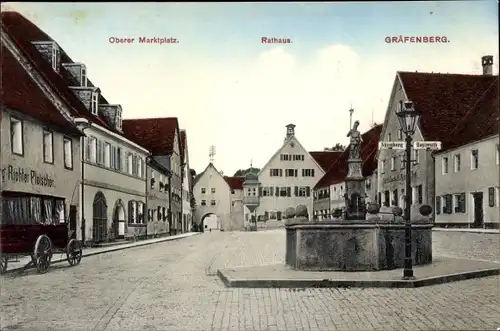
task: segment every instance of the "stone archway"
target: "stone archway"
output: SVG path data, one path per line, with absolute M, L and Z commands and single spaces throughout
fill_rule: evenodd
M 93 236 L 93 242 L 101 242 L 106 241 L 107 237 L 107 204 L 106 199 L 103 193 L 100 191 L 95 194 L 93 205 L 93 226 L 92 230 Z
M 210 229 L 215 230 L 213 229 L 219 230 L 220 228 L 220 223 L 216 214 L 211 212 L 205 214 L 201 217 L 200 224 L 200 228 L 203 232 L 210 231 Z
M 117 238 L 121 239 L 125 237 L 126 227 L 126 222 L 125 209 L 123 205 L 122 199 L 118 199 L 115 204 L 115 206 L 113 212 L 113 224 L 112 226 L 114 234 L 114 237 Z

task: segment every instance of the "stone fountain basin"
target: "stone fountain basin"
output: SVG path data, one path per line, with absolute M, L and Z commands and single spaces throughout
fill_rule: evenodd
M 314 222 L 289 220 L 286 225 L 286 252 L 285 263 L 293 269 L 313 271 L 366 271 L 389 270 L 404 267 L 405 245 L 405 225 L 386 222 L 376 222 L 362 221 L 356 222 L 328 221 Z M 413 265 L 423 265 L 432 263 L 432 223 L 412 224 L 412 253 Z

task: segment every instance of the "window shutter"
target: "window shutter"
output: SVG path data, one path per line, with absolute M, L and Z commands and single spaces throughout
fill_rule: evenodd
M 291 187 L 287 187 L 286 190 L 286 196 L 289 197 L 291 196 Z
M 273 169 L 269 169 L 270 175 L 272 178 L 273 174 Z
M 442 197 L 438 196 L 436 198 L 435 204 L 436 202 L 436 214 L 440 214 L 441 212 L 441 198 Z
M 260 186 L 259 191 L 259 196 L 262 196 L 262 189 Z
M 488 188 L 488 196 L 489 204 L 488 202 L 489 207 L 494 207 L 495 203 L 495 191 L 493 187 L 489 187 L 491 188 Z
M 129 167 L 129 160 L 128 162 L 130 154 L 131 153 L 127 153 L 126 155 L 125 162 L 126 166 L 125 170 L 126 168 L 126 173 L 130 173 L 131 168 L 130 170 Z
M 310 197 L 310 187 L 306 187 L 306 196 L 309 197 Z
M 311 169 L 311 176 L 314 177 L 315 175 L 315 169 Z
M 279 187 L 275 187 L 275 196 L 279 196 Z
M 295 196 L 299 196 L 299 193 L 298 188 L 296 185 L 294 188 L 294 194 Z
M 274 190 L 274 188 L 273 187 L 269 187 L 269 196 L 273 196 Z
M 128 215 L 129 223 L 132 223 L 133 222 L 132 207 L 132 201 L 129 201 L 128 204 Z
M 294 176 L 297 177 L 298 177 L 298 169 L 294 169 Z
M 85 160 L 89 160 L 89 141 L 88 137 L 84 137 L 83 139 L 84 153 L 84 158 Z
M 283 175 L 283 169 L 279 169 L 279 176 L 282 177 Z

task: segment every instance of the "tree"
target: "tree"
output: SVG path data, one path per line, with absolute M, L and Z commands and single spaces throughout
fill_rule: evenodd
M 236 177 L 242 177 L 246 175 L 246 174 L 250 172 L 256 174 L 257 174 L 261 171 L 260 170 L 259 168 L 249 168 L 245 169 L 240 169 L 235 172 L 233 176 Z
M 337 144 L 333 147 L 332 148 L 331 150 L 334 151 L 343 151 L 345 150 L 345 146 L 344 146 L 339 143 L 335 143 Z

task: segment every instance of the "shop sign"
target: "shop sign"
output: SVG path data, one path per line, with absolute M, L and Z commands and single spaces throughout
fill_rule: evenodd
M 386 184 L 388 184 L 396 182 L 405 181 L 406 179 L 406 174 L 404 173 L 399 173 L 399 174 L 392 176 L 383 179 L 383 183 Z M 416 172 L 412 172 L 412 179 L 416 178 Z
M 11 181 L 17 183 L 23 183 L 30 184 L 34 186 L 49 187 L 55 187 L 54 179 L 50 177 L 45 173 L 41 173 L 29 168 L 16 167 L 9 165 L 1 171 L 2 182 Z

